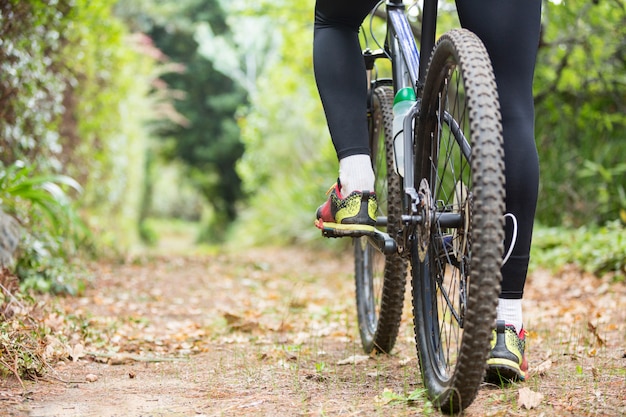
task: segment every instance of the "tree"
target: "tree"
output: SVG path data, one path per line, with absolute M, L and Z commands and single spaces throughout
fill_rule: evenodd
M 175 102 L 176 109 L 185 119 L 187 123 L 166 125 L 157 132 L 166 145 L 162 147 L 165 156 L 171 160 L 179 160 L 185 163 L 187 175 L 204 195 L 215 212 L 206 238 L 216 241 L 221 240 L 228 225 L 236 218 L 238 201 L 242 198 L 241 181 L 235 169 L 236 162 L 243 153 L 243 145 L 240 140 L 240 134 L 236 119 L 237 109 L 246 103 L 246 93 L 233 79 L 218 71 L 212 62 L 199 53 L 199 45 L 195 38 L 198 26 L 206 25 L 217 33 L 229 33 L 225 14 L 217 0 L 185 0 L 174 3 L 163 3 L 146 0 L 138 0 L 118 5 L 118 13 L 124 16 L 136 30 L 143 31 L 153 39 L 155 46 L 161 50 L 170 62 L 182 64 L 183 71 L 166 73 L 161 77 L 171 89 L 182 92 L 182 97 Z
M 586 0 L 569 0 L 565 2 L 551 1 L 545 2 L 543 24 L 544 28 L 536 72 L 535 89 L 537 121 L 537 137 L 542 169 L 542 188 L 538 211 L 539 220 L 548 225 L 600 223 L 620 218 L 626 224 L 626 167 L 623 156 L 626 152 L 626 80 L 626 5 L 623 0 L 590 1 Z

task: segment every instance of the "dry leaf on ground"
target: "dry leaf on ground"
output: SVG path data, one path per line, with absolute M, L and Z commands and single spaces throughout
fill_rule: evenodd
M 518 395 L 518 402 L 519 406 L 527 409 L 531 409 L 536 407 L 540 405 L 543 399 L 544 395 L 533 391 L 528 388 L 524 387 L 519 390 Z
M 531 368 L 531 372 L 535 373 L 539 375 L 544 375 L 552 366 L 552 361 L 551 359 L 547 359 L 535 367 Z
M 338 365 L 358 364 L 359 363 L 365 362 L 370 359 L 370 357 L 365 355 L 353 355 L 349 357 L 338 361 L 337 364 Z
M 79 343 L 70 348 L 68 345 L 67 351 L 68 349 L 68 354 L 72 360 L 72 361 L 76 361 L 82 357 L 85 356 L 84 347 L 83 345 Z
M 92 382 L 96 382 L 98 380 L 98 376 L 94 374 L 87 374 L 85 377 L 85 379 L 86 381 L 91 383 Z

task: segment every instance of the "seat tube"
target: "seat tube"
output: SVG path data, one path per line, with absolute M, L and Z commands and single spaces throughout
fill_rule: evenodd
M 422 25 L 421 30 L 421 36 L 420 51 L 423 57 L 420 61 L 419 68 L 419 81 L 421 85 L 424 82 L 427 68 L 435 42 L 436 24 L 437 18 L 438 0 L 424 0 Z
M 403 60 L 402 59 L 394 58 L 392 61 L 393 81 L 394 91 L 396 92 L 405 87 L 410 86 L 409 82 L 409 78 L 407 75 L 407 70 Z M 390 38 L 390 45 L 389 45 L 392 56 L 399 57 L 401 53 L 398 42 L 397 38 L 394 36 Z

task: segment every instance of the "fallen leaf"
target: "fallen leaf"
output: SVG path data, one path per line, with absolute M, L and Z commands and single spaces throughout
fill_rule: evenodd
M 317 382 L 322 382 L 327 381 L 329 377 L 325 375 L 318 373 L 309 372 L 304 375 L 305 379 L 310 380 Z
M 56 330 L 61 329 L 64 324 L 64 316 L 61 316 L 55 313 L 53 313 L 48 316 L 44 321 L 47 326 L 53 331 L 58 331 Z
M 85 379 L 86 381 L 91 383 L 92 382 L 96 382 L 98 380 L 98 376 L 94 374 L 87 374 L 85 377 Z
M 599 334 L 596 326 L 595 326 L 590 322 L 587 323 L 588 330 L 595 336 L 597 343 L 598 341 L 599 346 L 603 346 L 606 344 L 605 340 L 601 338 Z
M 228 325 L 232 325 L 233 324 L 241 321 L 243 319 L 240 316 L 226 312 L 225 311 L 222 315 L 227 322 Z
M 249 320 L 236 324 L 231 324 L 231 329 L 240 331 L 246 333 L 250 333 L 260 328 L 260 324 L 257 322 Z
M 337 362 L 337 365 L 358 364 L 359 363 L 365 362 L 371 358 L 369 356 L 361 355 L 354 355 L 347 358 L 341 360 Z
M 597 380 L 599 378 L 600 374 L 600 372 L 596 367 L 592 367 L 592 374 L 594 378 L 594 380 Z
M 240 316 L 226 312 L 221 315 L 226 319 L 226 320 L 229 327 L 233 330 L 240 331 L 246 333 L 250 333 L 260 328 L 260 324 L 254 320 L 246 319 Z
M 79 359 L 85 355 L 84 350 L 84 346 L 81 344 L 77 344 L 73 346 L 75 347 L 68 347 L 68 353 L 73 362 L 75 362 Z
M 536 407 L 540 404 L 543 399 L 544 395 L 540 393 L 535 392 L 526 387 L 522 388 L 518 391 L 518 404 L 519 406 L 527 409 L 531 409 Z
M 411 362 L 412 360 L 412 358 L 411 357 L 407 357 L 405 358 L 400 360 L 399 363 L 401 366 L 405 366 Z
M 548 359 L 547 359 L 531 370 L 533 372 L 539 375 L 544 375 L 552 366 L 552 360 Z

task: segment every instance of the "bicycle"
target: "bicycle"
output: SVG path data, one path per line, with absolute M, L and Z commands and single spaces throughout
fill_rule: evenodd
M 456 29 L 446 33 L 435 43 L 437 0 L 424 0 L 419 50 L 413 34 L 401 0 L 386 0 L 386 40 L 378 50 L 364 50 L 369 85 L 368 114 L 370 140 L 379 208 L 376 231 L 368 234 L 323 230 L 326 237 L 354 237 L 357 315 L 364 352 L 390 352 L 396 341 L 402 316 L 408 263 L 411 265 L 412 301 L 416 344 L 421 374 L 430 399 L 444 412 L 456 412 L 469 406 L 476 396 L 486 368 L 500 287 L 504 234 L 504 156 L 497 89 L 489 57 L 481 41 L 468 30 Z M 398 174 L 398 161 L 394 161 L 393 102 L 395 93 L 406 87 L 413 88 L 417 99 L 404 119 L 404 177 Z M 391 60 L 392 78 L 378 78 L 375 65 L 378 59 Z M 432 52 L 430 62 L 421 58 L 418 50 Z M 370 20 L 381 5 L 382 0 L 372 12 Z

